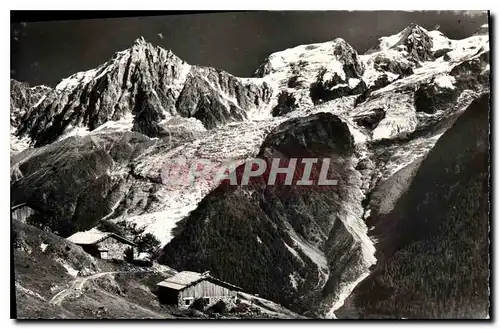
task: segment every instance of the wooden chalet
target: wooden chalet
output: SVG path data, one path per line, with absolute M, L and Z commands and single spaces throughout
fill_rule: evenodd
M 183 271 L 157 284 L 157 293 L 161 303 L 166 304 L 176 305 L 181 308 L 187 308 L 197 299 L 203 299 L 206 307 L 216 303 L 220 300 L 225 301 L 236 301 L 237 291 L 242 291 L 241 288 L 213 277 L 207 272 L 201 274 L 196 272 L 187 271 Z
M 130 247 L 134 250 L 134 256 L 136 244 L 129 240 L 114 233 L 100 231 L 94 228 L 88 231 L 78 232 L 67 238 L 71 242 L 80 246 L 88 253 L 97 258 L 106 259 L 124 259 L 125 250 Z

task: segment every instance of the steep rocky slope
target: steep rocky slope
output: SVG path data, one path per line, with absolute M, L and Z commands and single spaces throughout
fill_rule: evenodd
M 51 90 L 51 88 L 47 86 L 39 86 L 31 87 L 27 84 L 11 79 L 10 84 L 11 97 L 10 100 L 11 124 L 11 128 L 17 128 L 26 112 L 26 110 L 37 106 L 46 96 Z
M 127 167 L 133 159 L 143 152 L 149 146 L 153 144 L 151 140 L 145 136 L 134 132 L 118 132 L 91 136 L 77 137 L 73 136 L 52 144 L 38 148 L 27 150 L 13 156 L 11 160 L 11 171 L 14 178 L 11 184 L 11 204 L 24 204 L 35 211 L 32 218 L 26 218 L 32 223 L 48 227 L 62 236 L 68 236 L 77 231 L 90 229 L 98 224 L 99 220 L 108 214 L 121 194 L 129 176 Z
M 36 106 L 45 99 L 46 95 L 49 94 L 52 89 L 47 86 L 39 86 L 31 87 L 27 84 L 11 79 L 10 84 L 10 118 L 11 148 L 11 152 L 18 152 L 28 147 L 30 141 L 26 138 L 22 139 L 18 138 L 17 133 L 18 128 L 23 121 L 27 111 Z
M 276 300 L 285 305 L 294 305 L 299 311 L 304 312 L 311 309 L 311 304 L 318 305 L 322 297 L 327 296 L 333 300 L 340 290 L 342 282 L 365 271 L 375 261 L 370 241 L 363 240 L 367 230 L 361 219 L 361 208 L 355 206 L 361 202 L 360 175 L 354 168 L 356 164 L 355 145 L 347 125 L 333 114 L 320 113 L 309 117 L 289 120 L 274 129 L 265 140 L 257 157 L 270 163 L 278 157 L 284 165 L 292 158 L 332 158 L 328 172 L 340 182 L 335 186 L 325 186 L 267 185 L 268 170 L 262 176 L 252 179 L 248 186 L 221 185 L 207 196 L 183 223 L 183 230 L 165 248 L 161 261 L 182 269 L 191 268 L 200 271 L 208 269 L 218 276 L 242 286 L 248 291 Z M 244 170 L 245 164 L 235 169 L 238 177 Z M 314 167 L 312 176 L 318 177 L 316 171 L 321 169 Z M 317 287 L 324 287 L 323 292 Z
M 47 92 L 34 104 L 13 95 L 17 110 L 11 113 L 15 127 L 11 141 L 16 145 L 24 143 L 11 154 L 11 204 L 19 207 L 20 220 L 66 235 L 98 225 L 102 220 L 114 222 L 133 234 L 154 233 L 165 247 L 161 262 L 191 270 L 211 270 L 220 277 L 307 314 L 320 317 L 332 317 L 356 285 L 370 274 L 370 268 L 382 254 L 376 243 L 380 217 L 392 213 L 434 145 L 473 100 L 489 90 L 489 36 L 482 32 L 463 40 L 451 40 L 438 31 L 428 31 L 414 24 L 394 35 L 382 38 L 367 54 L 359 55 L 345 40 L 337 39 L 323 43 L 299 46 L 270 55 L 257 71 L 255 78 L 238 78 L 220 70 L 189 65 L 170 52 L 139 39 L 131 48 L 117 53 L 112 59 L 95 69 L 74 74 Z M 253 157 L 290 159 L 312 156 L 331 158 L 341 183 L 334 189 L 302 189 L 292 186 L 267 186 L 258 180 L 246 187 L 220 185 L 211 177 L 202 175 L 185 185 L 169 184 L 171 163 L 183 158 L 188 167 L 201 160 L 218 166 L 230 159 L 238 170 Z
M 378 264 L 375 270 L 356 288 L 344 307 L 337 313 L 344 317 L 381 318 L 488 318 L 489 296 L 488 241 L 489 223 L 489 97 L 488 93 L 474 101 L 447 132 L 440 139 L 422 162 L 406 191 L 396 203 L 392 211 L 373 220 L 375 227 L 371 234 L 377 241 Z

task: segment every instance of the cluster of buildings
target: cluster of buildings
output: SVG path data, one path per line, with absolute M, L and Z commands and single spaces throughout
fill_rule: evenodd
M 214 304 L 221 300 L 227 302 L 236 300 L 237 292 L 242 291 L 242 289 L 236 286 L 218 279 L 211 276 L 209 272 L 200 273 L 188 271 L 183 271 L 156 284 L 158 298 L 162 304 L 167 304 L 176 305 L 181 308 L 188 308 L 196 299 L 201 299 L 206 307 Z M 94 257 L 102 259 L 124 259 L 126 250 L 131 247 L 134 257 L 138 254 L 136 244 L 129 240 L 114 233 L 108 232 L 103 232 L 96 229 L 92 229 L 84 232 L 78 232 L 67 238 L 71 242 L 82 247 L 88 253 Z

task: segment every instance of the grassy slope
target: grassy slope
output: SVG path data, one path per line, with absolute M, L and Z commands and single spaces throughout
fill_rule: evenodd
M 81 248 L 54 234 L 13 220 L 13 228 L 14 234 L 13 247 L 15 279 L 15 299 L 18 319 L 97 319 L 101 318 L 124 319 L 161 319 L 184 318 L 209 318 L 206 314 L 190 310 L 181 310 L 171 306 L 160 304 L 154 292 L 156 284 L 176 272 L 165 267 L 140 268 L 125 264 L 115 263 L 93 258 L 84 252 Z M 291 318 L 299 316 L 269 301 L 259 299 L 261 304 L 242 314 L 226 314 L 224 318 Z M 76 270 L 83 270 L 89 279 L 82 285 L 81 291 L 74 290 L 75 282 L 85 277 L 79 276 L 75 277 L 70 275 L 62 263 Z M 70 293 L 58 304 L 51 303 L 52 299 L 61 291 Z M 92 278 L 92 274 L 111 272 L 100 277 Z M 249 300 L 255 297 L 246 294 Z M 41 248 L 46 244 L 45 251 Z
M 17 318 L 98 318 L 102 317 L 117 318 L 153 318 L 172 317 L 169 311 L 164 309 L 159 304 L 155 295 L 151 291 L 155 284 L 165 278 L 166 274 L 155 272 L 149 272 L 133 273 L 139 269 L 127 265 L 108 262 L 93 258 L 87 254 L 79 247 L 56 235 L 19 222 L 13 221 L 15 247 L 13 251 L 16 289 Z M 115 274 L 124 279 L 111 279 L 106 276 L 86 283 L 81 294 L 72 294 L 62 301 L 61 306 L 48 303 L 56 294 L 64 289 L 69 288 L 75 279 L 64 267 L 61 262 L 77 270 L 86 269 L 87 274 L 112 271 L 130 271 L 129 273 Z M 42 243 L 47 245 L 44 252 L 41 248 Z M 105 311 L 98 308 L 103 307 Z

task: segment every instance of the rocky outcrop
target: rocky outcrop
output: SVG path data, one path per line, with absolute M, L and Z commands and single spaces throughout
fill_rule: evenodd
M 414 65 L 405 58 L 395 58 L 382 53 L 376 56 L 373 61 L 375 70 L 383 72 L 389 72 L 397 75 L 403 77 L 412 75 L 414 73 L 413 69 Z
M 177 112 L 184 117 L 194 117 L 201 121 L 207 128 L 211 129 L 231 121 L 241 121 L 247 118 L 246 112 L 252 108 L 257 108 L 266 104 L 270 100 L 271 90 L 264 81 L 261 87 L 251 83 L 245 83 L 223 71 L 210 68 L 203 68 L 193 67 L 188 76 L 183 89 L 180 94 L 176 104 Z
M 273 116 L 281 116 L 291 112 L 295 109 L 297 108 L 296 100 L 293 94 L 289 93 L 285 91 L 282 91 L 278 96 L 278 104 L 273 108 L 272 113 Z
M 439 58 L 443 56 L 447 56 L 445 55 L 454 49 L 448 48 L 437 49 L 433 54 L 434 58 Z M 444 57 L 445 61 L 448 57 Z
M 384 119 L 386 114 L 384 110 L 380 108 L 374 108 L 376 109 L 372 109 L 368 112 L 366 112 L 358 114 L 354 117 L 354 121 L 360 126 L 361 126 L 370 130 L 373 130 L 378 124 L 382 119 Z
M 16 130 L 22 121 L 24 116 L 31 108 L 44 99 L 51 90 L 51 88 L 46 86 L 39 86 L 31 87 L 26 83 L 21 82 L 11 79 L 10 82 L 10 102 L 11 124 L 11 130 Z
M 392 47 L 399 50 L 407 52 L 410 56 L 410 58 L 416 61 L 426 61 L 433 60 L 434 58 L 432 50 L 433 44 L 432 38 L 428 34 L 426 30 L 421 27 L 417 25 L 412 23 L 400 33 L 401 35 L 399 41 L 395 43 Z
M 423 112 L 432 114 L 447 107 L 451 103 L 456 100 L 460 93 L 460 92 L 455 86 L 456 81 L 452 76 L 444 75 L 443 76 L 435 77 L 431 83 L 420 85 L 415 94 L 415 107 L 418 112 Z
M 465 90 L 470 90 L 478 92 L 486 92 L 489 88 L 489 52 L 483 52 L 453 67 L 448 75 L 441 75 L 435 76 L 429 84 L 420 85 L 415 94 L 415 106 L 417 110 L 428 113 L 432 113 L 444 109 L 457 99 L 460 94 Z
M 476 55 L 454 66 L 450 73 L 457 81 L 456 85 L 462 90 L 468 89 L 478 91 L 487 91 L 490 87 L 490 52 L 480 48 Z

